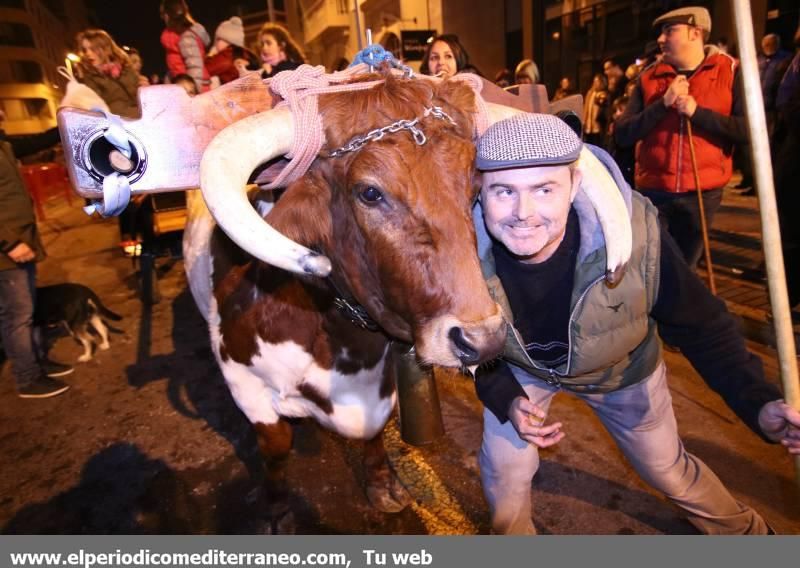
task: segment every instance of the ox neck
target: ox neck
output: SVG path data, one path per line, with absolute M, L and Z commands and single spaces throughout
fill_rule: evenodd
M 333 291 L 334 299 L 334 304 L 341 315 L 342 315 L 355 326 L 368 331 L 376 332 L 381 331 L 379 324 L 372 319 L 365 308 L 361 305 L 348 293 L 344 293 L 341 287 L 337 285 L 334 279 L 329 276 L 326 280 Z

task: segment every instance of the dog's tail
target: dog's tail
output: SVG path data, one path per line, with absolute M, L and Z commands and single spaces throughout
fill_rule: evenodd
M 104 305 L 96 294 L 92 290 L 91 299 L 95 306 L 95 307 L 99 313 L 105 317 L 114 321 L 120 321 L 122 318 L 122 316 L 114 312 L 108 308 Z

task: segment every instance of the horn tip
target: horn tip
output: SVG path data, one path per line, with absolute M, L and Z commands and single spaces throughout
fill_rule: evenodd
M 607 287 L 612 288 L 616 287 L 621 281 L 624 276 L 627 266 L 626 264 L 621 264 L 615 268 L 611 268 L 607 269 L 605 279 Z
M 302 258 L 300 263 L 304 272 L 310 275 L 321 277 L 327 277 L 333 269 L 329 258 L 323 255 L 315 253 L 311 253 Z

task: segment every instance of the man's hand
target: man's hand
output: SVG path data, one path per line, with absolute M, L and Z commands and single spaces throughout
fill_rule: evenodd
M 34 260 L 36 255 L 34 251 L 26 244 L 21 242 L 6 254 L 16 263 L 25 263 Z
M 688 96 L 689 92 L 689 83 L 685 76 L 679 74 L 672 82 L 665 93 L 663 99 L 665 107 L 671 108 L 675 105 L 676 101 L 679 96 Z
M 690 95 L 679 95 L 676 100 L 674 106 L 681 115 L 691 118 L 697 109 L 697 101 Z
M 514 399 L 509 408 L 508 416 L 518 433 L 520 438 L 540 448 L 544 448 L 554 445 L 563 439 L 564 434 L 560 429 L 562 424 L 558 422 L 547 425 L 543 424 L 547 414 L 539 407 L 526 398 L 521 396 Z
M 780 443 L 786 447 L 789 453 L 800 456 L 800 413 L 782 400 L 775 400 L 764 405 L 759 413 L 758 420 L 762 432 L 770 439 Z

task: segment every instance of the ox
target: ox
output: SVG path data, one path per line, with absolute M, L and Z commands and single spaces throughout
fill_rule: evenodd
M 291 429 L 284 417 L 310 417 L 341 436 L 366 441 L 364 458 L 368 499 L 378 509 L 391 512 L 403 509 L 410 499 L 388 463 L 381 435 L 396 401 L 389 345 L 392 337 L 414 345 L 420 362 L 451 367 L 474 366 L 500 355 L 507 330 L 498 306 L 489 295 L 479 267 L 472 221 L 475 94 L 465 83 L 399 79 L 388 75 L 385 82 L 369 90 L 321 96 L 318 103 L 328 149 L 340 148 L 354 137 L 400 120 L 419 118 L 415 128 L 405 128 L 335 157 L 319 156 L 303 177 L 290 185 L 264 218 L 255 211 L 247 196 L 246 181 L 256 166 L 288 152 L 295 132 L 289 111 L 274 109 L 237 122 L 220 133 L 207 148 L 201 166 L 202 191 L 219 229 L 200 200 L 193 200 L 184 241 L 186 266 L 194 298 L 208 319 L 213 351 L 237 405 L 255 427 L 260 448 L 268 467 L 264 490 L 272 522 L 285 513 L 283 464 L 291 446 Z M 337 296 L 361 304 L 381 331 L 358 328 L 337 306 Z M 420 145 L 419 131 L 428 141 Z

